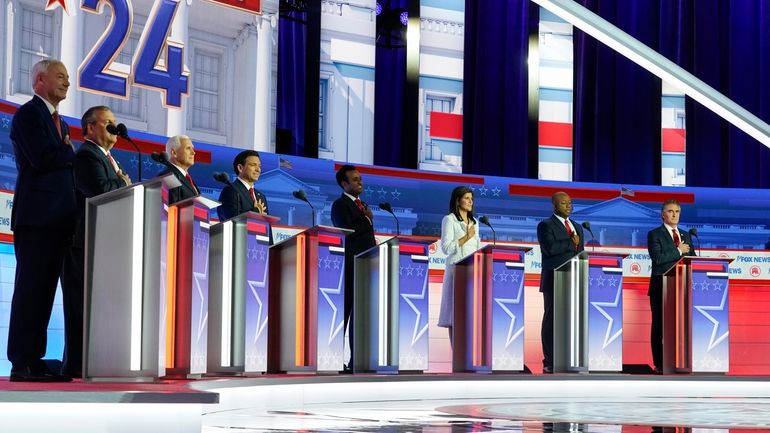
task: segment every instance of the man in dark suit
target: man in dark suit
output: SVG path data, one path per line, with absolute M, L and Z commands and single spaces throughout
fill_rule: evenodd
M 172 137 L 167 141 L 166 150 L 169 156 L 169 166 L 158 174 L 163 175 L 169 173 L 173 173 L 180 182 L 181 186 L 169 189 L 169 205 L 198 195 L 200 192 L 189 173 L 189 170 L 194 164 L 195 153 L 193 144 L 190 138 L 184 135 L 178 135 Z
M 680 219 L 681 207 L 678 201 L 672 199 L 664 202 L 661 209 L 662 225 L 648 232 L 647 241 L 648 250 L 652 264 L 648 294 L 649 298 L 652 317 L 650 338 L 652 355 L 656 374 L 661 374 L 663 367 L 663 335 L 662 322 L 663 274 L 677 262 L 684 255 L 694 255 L 691 238 L 688 232 L 682 231 L 677 227 Z
M 267 200 L 264 194 L 254 188 L 254 184 L 258 179 L 261 173 L 261 158 L 256 150 L 245 150 L 236 155 L 233 162 L 233 169 L 237 177 L 235 181 L 224 187 L 219 197 L 220 205 L 217 209 L 219 219 L 223 221 L 249 211 L 265 214 L 269 214 Z
M 343 189 L 342 195 L 332 203 L 331 216 L 334 226 L 354 230 L 346 237 L 345 246 L 345 291 L 344 326 L 347 327 L 353 312 L 354 262 L 355 255 L 372 247 L 376 244 L 373 227 L 373 215 L 371 210 L 359 197 L 364 188 L 360 172 L 352 165 L 343 165 L 336 173 L 337 184 Z M 353 331 L 352 326 L 349 332 L 349 343 L 351 354 L 350 361 L 344 370 L 351 371 L 353 354 Z
M 78 270 L 80 292 L 72 297 L 73 303 L 64 304 L 65 318 L 65 339 L 67 350 L 64 357 L 63 370 L 65 374 L 75 377 L 82 376 L 83 297 L 84 248 L 85 236 L 85 205 L 87 199 L 131 184 L 131 180 L 110 153 L 117 140 L 117 136 L 107 131 L 107 126 L 116 124 L 115 117 L 108 106 L 96 106 L 88 109 L 81 118 L 81 125 L 84 136 L 84 141 L 75 154 L 74 167 L 74 175 L 78 207 L 78 223 L 72 250 L 72 260 Z
M 553 270 L 584 249 L 582 226 L 575 224 L 569 219 L 572 209 L 572 202 L 570 196 L 564 192 L 558 192 L 552 195 L 552 201 L 554 213 L 551 217 L 540 222 L 537 227 L 537 236 L 541 251 L 541 275 L 540 290 L 543 294 L 544 302 L 544 313 L 541 328 L 541 340 L 544 357 L 543 364 L 543 373 L 553 373 L 553 324 L 554 275 Z
M 72 169 L 74 149 L 70 141 L 68 125 L 60 119 L 57 106 L 66 96 L 70 82 L 66 67 L 59 60 L 43 60 L 33 66 L 31 74 L 34 97 L 18 109 L 12 120 L 10 136 L 14 149 L 18 174 L 16 182 L 11 222 L 17 264 L 9 324 L 7 354 L 12 365 L 10 381 L 67 382 L 71 377 L 52 372 L 42 360 L 47 347 L 47 330 L 58 281 L 61 277 L 64 303 L 69 304 L 73 294 L 83 289 L 76 287 L 78 279 L 68 259 L 76 223 L 76 200 Z

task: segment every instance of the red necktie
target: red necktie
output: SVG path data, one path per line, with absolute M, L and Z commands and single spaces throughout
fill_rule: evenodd
M 571 226 L 569 224 L 567 219 L 565 219 L 564 222 L 567 233 L 570 238 L 572 237 L 573 233 Z
M 673 234 L 673 241 L 676 247 L 678 247 L 680 244 L 681 243 L 677 228 L 672 230 Z
M 60 116 L 57 110 L 52 113 L 52 116 L 55 126 L 56 129 L 60 138 L 62 138 L 62 134 Z
M 252 186 L 249 190 L 250 195 L 254 204 L 256 204 L 256 198 L 255 191 L 253 187 Z
M 360 198 L 356 198 L 355 201 L 355 203 L 360 211 L 363 213 L 364 213 L 364 206 Z
M 185 176 L 188 181 L 196 193 L 198 192 L 197 188 L 190 174 L 188 172 Z
M 110 153 L 109 150 L 106 155 L 108 160 L 109 160 L 111 166 L 115 171 L 117 174 L 119 171 L 117 165 Z

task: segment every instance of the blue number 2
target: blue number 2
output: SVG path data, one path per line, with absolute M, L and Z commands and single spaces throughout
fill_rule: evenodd
M 156 0 L 149 20 L 151 24 L 147 26 L 140 42 L 139 55 L 134 58 L 134 83 L 141 85 L 159 89 L 165 94 L 165 106 L 180 107 L 182 94 L 188 94 L 188 80 L 189 72 L 185 70 L 183 55 L 183 43 L 166 39 L 178 5 L 178 0 Z M 164 47 L 166 48 L 165 60 L 164 64 L 159 64 L 161 52 Z
M 123 72 L 113 68 L 114 61 L 128 39 L 133 20 L 133 10 L 130 0 L 82 0 L 81 9 L 97 14 L 102 14 L 105 3 L 112 8 L 112 20 L 109 28 L 101 37 L 79 68 L 79 87 L 92 90 L 112 96 L 126 99 L 128 95 L 128 87 L 132 82 L 142 86 L 161 90 L 165 94 L 164 107 L 181 107 L 182 94 L 188 94 L 188 81 L 189 73 L 184 64 L 182 42 L 167 39 L 178 5 L 178 0 L 156 0 L 147 25 L 142 33 L 133 64 L 127 66 L 133 69 L 133 81 L 130 71 Z M 166 51 L 163 64 L 161 62 L 161 52 L 165 47 Z
M 105 3 L 111 6 L 113 11 L 111 25 L 108 31 L 103 34 L 93 49 L 80 66 L 79 71 L 79 86 L 122 98 L 127 98 L 128 78 L 129 74 L 112 69 L 112 64 L 128 38 L 133 16 L 131 3 L 126 0 L 83 0 L 81 8 L 91 13 L 101 14 Z

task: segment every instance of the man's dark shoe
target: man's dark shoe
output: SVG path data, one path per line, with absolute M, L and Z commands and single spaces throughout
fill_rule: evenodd
M 553 374 L 553 367 L 549 366 L 544 366 L 543 369 L 543 374 Z
M 17 369 L 12 369 L 9 380 L 12 382 L 69 382 L 73 379 L 69 376 L 58 374 L 52 372 L 46 368 L 41 368 L 33 369 L 26 365 L 25 367 Z

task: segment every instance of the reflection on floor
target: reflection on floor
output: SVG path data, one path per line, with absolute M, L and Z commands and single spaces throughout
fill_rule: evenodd
M 220 394 L 221 402 L 218 408 L 204 408 L 202 431 L 206 433 L 237 432 L 421 432 L 432 433 L 455 432 L 687 432 L 724 432 L 747 429 L 770 431 L 770 383 L 763 381 L 688 381 L 624 380 L 569 380 L 557 381 L 515 380 L 383 382 L 379 383 L 356 382 L 288 383 L 264 386 L 208 388 Z

